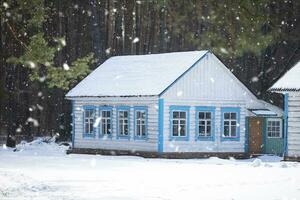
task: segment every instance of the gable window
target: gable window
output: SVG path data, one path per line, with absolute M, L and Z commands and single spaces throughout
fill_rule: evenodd
M 197 139 L 202 140 L 213 140 L 214 134 L 214 120 L 215 108 L 213 107 L 196 107 L 196 135 Z
M 111 137 L 112 135 L 112 107 L 100 107 L 100 115 L 101 119 L 100 126 L 100 131 L 99 135 L 102 136 L 106 136 Z
M 120 138 L 129 138 L 129 126 L 130 120 L 129 122 L 130 116 L 130 109 L 131 108 L 123 106 L 125 107 L 121 107 L 117 108 L 117 127 L 118 131 L 117 131 L 119 139 Z
M 268 119 L 267 124 L 267 134 L 269 138 L 281 138 L 282 136 L 282 123 L 281 119 Z
M 240 109 L 238 108 L 222 108 L 222 136 L 223 140 L 239 140 L 239 121 Z
M 135 138 L 138 139 L 145 139 L 147 136 L 147 108 L 145 107 L 135 107 L 134 110 L 134 116 L 135 122 L 134 120 L 135 126 Z
M 95 129 L 94 125 L 95 119 L 96 110 L 95 107 L 91 106 L 84 106 L 84 137 L 94 137 L 95 135 Z
M 188 140 L 189 128 L 189 107 L 187 106 L 170 106 L 170 127 L 171 135 L 170 139 L 173 140 Z

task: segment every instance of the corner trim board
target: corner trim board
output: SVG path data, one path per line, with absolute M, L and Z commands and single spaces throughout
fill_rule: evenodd
M 163 147 L 164 141 L 163 143 L 164 137 L 163 138 L 164 122 L 164 99 L 159 99 L 158 102 L 158 117 L 159 121 L 158 119 L 159 126 L 158 141 L 158 152 L 161 153 L 163 152 Z

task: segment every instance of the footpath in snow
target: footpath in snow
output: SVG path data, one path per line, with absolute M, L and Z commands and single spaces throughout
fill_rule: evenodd
M 145 200 L 172 199 L 243 199 L 256 200 L 260 199 L 293 200 L 300 199 L 300 164 L 295 162 L 281 162 L 281 157 L 271 156 L 264 156 L 254 159 L 241 160 L 212 158 L 206 159 L 175 160 L 163 159 L 145 159 L 140 157 L 128 156 L 75 155 L 66 155 L 66 146 L 60 146 L 54 142 L 46 143 L 40 139 L 29 143 L 24 143 L 17 146 L 17 150 L 3 147 L 0 151 L 0 200 L 15 200 L 32 199 L 36 200 L 51 199 L 77 200 L 126 199 L 130 200 L 141 199 Z

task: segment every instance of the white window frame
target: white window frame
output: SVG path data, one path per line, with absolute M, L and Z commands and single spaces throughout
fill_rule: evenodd
M 129 137 L 130 132 L 129 128 L 130 122 L 130 117 L 129 119 L 130 111 L 128 110 L 120 110 L 122 109 L 118 110 L 118 133 L 120 137 Z M 127 117 L 123 117 L 121 119 L 121 112 L 125 113 L 126 111 L 127 113 Z M 125 127 L 127 124 L 127 134 L 125 134 Z M 127 119 L 127 123 L 125 122 Z M 124 114 L 122 115 L 124 116 Z M 120 127 L 121 125 L 121 129 Z
M 198 116 L 198 123 L 197 121 L 198 125 L 198 137 L 212 137 L 212 130 L 213 132 L 212 127 L 212 117 L 213 113 L 210 111 L 197 111 L 196 113 Z M 200 126 L 204 126 L 204 135 L 201 134 L 200 130 Z M 207 128 L 209 126 L 210 126 L 210 131 L 210 135 L 208 135 Z M 210 119 L 206 118 L 206 114 L 209 113 L 210 113 Z M 203 113 L 204 114 L 204 118 L 200 118 L 200 113 Z M 201 122 L 204 122 L 204 125 L 201 124 Z M 210 122 L 210 125 L 209 124 L 208 126 L 208 122 Z
M 187 129 L 188 123 L 187 125 L 188 112 L 183 110 L 173 110 L 172 113 L 172 137 L 180 137 L 178 138 L 182 137 L 184 137 L 182 138 L 187 137 Z M 178 132 L 178 136 L 174 135 L 174 121 L 175 121 L 179 122 L 177 123 L 178 129 L 177 128 Z M 184 127 L 184 135 L 181 135 L 180 132 L 180 128 L 182 124 Z M 174 112 L 178 112 L 179 116 L 179 118 L 174 118 Z M 180 116 L 180 113 L 185 113 L 185 118 L 181 118 Z M 180 123 L 183 121 L 184 121 L 184 123 Z
M 266 129 L 266 133 L 268 138 L 282 138 L 282 119 L 278 118 L 268 118 L 267 121 Z M 268 131 L 269 127 L 269 122 L 273 122 L 271 121 L 279 122 L 279 136 L 269 136 L 269 129 Z M 271 127 L 272 129 L 272 126 Z
M 226 138 L 237 138 L 238 136 L 238 113 L 233 111 L 227 111 L 223 113 L 223 137 Z M 225 134 L 225 122 L 229 122 L 229 134 L 227 137 Z M 232 135 L 232 126 L 235 126 L 235 136 Z M 225 115 L 228 114 L 228 112 L 230 117 L 229 119 L 225 119 Z M 234 119 L 231 118 L 231 114 L 235 114 L 236 116 L 236 118 Z M 233 122 L 235 122 L 235 125 L 233 125 Z
M 147 137 L 147 111 L 144 109 L 139 109 L 135 110 L 135 136 L 138 137 L 144 138 Z M 142 113 L 144 113 L 144 117 L 145 118 L 140 117 L 139 119 L 138 117 L 138 113 L 140 113 L 140 116 L 143 116 Z M 144 127 L 144 134 L 143 131 L 143 125 Z
M 94 135 L 95 129 L 94 125 L 95 121 L 96 110 L 95 109 L 87 108 L 89 109 L 84 109 L 84 134 L 87 135 Z M 87 112 L 92 112 L 88 118 L 87 116 Z M 86 129 L 88 125 L 88 132 L 86 132 Z
M 101 131 L 101 135 L 111 135 L 112 133 L 112 119 L 111 121 L 112 115 L 112 110 L 102 110 L 100 111 L 101 115 L 101 121 L 100 125 Z M 105 111 L 107 116 L 107 113 L 110 113 L 110 116 L 108 117 L 103 115 L 103 114 Z M 108 124 L 110 124 L 110 131 L 108 128 Z

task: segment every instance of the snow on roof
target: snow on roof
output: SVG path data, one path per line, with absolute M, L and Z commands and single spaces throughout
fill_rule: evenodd
M 274 112 L 267 109 L 251 109 L 249 110 L 257 116 L 276 116 L 278 115 Z
M 282 77 L 269 89 L 272 91 L 300 91 L 300 61 L 293 67 Z
M 76 97 L 111 96 L 129 96 L 158 95 L 162 92 L 194 64 L 205 55 L 209 51 L 191 51 L 187 52 L 179 52 L 158 54 L 140 55 L 119 56 L 111 57 L 96 69 L 71 90 L 67 93 L 66 97 Z

